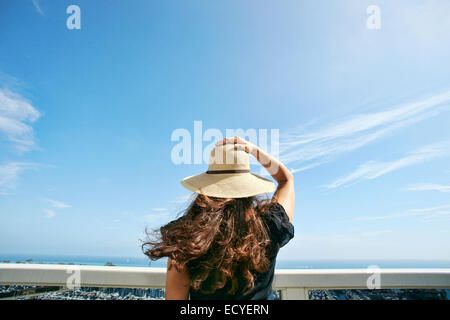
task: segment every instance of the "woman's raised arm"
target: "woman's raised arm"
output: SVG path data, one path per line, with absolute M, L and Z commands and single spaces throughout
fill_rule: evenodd
M 278 184 L 277 189 L 273 197 L 275 201 L 282 205 L 286 212 L 289 218 L 292 223 L 295 205 L 295 200 L 294 179 L 292 173 L 278 160 L 255 145 L 239 137 L 235 136 L 236 137 L 226 138 L 216 143 L 216 145 L 229 144 L 234 144 L 236 150 L 243 150 L 252 155 L 263 165 Z

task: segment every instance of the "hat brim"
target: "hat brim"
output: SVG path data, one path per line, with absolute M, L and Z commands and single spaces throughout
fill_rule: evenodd
M 241 198 L 254 196 L 260 194 L 275 192 L 275 184 L 271 181 L 251 173 L 221 174 L 213 174 L 204 173 L 188 177 L 182 180 L 181 183 L 185 188 L 191 191 L 213 197 L 226 198 Z

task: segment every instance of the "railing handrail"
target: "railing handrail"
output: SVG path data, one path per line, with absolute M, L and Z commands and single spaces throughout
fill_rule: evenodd
M 370 277 L 378 276 L 380 289 L 407 289 L 450 288 L 450 268 L 381 268 L 369 269 L 276 269 L 272 288 L 281 290 L 283 299 L 308 299 L 308 291 L 314 289 L 367 289 Z M 6 264 L 0 264 L 0 284 L 5 285 L 78 286 L 127 288 L 165 288 L 166 268 L 102 266 L 41 264 Z
M 379 269 L 276 269 L 273 285 L 274 289 L 279 288 L 293 288 L 297 287 L 316 288 L 365 288 L 368 277 L 375 273 L 379 273 L 381 288 L 450 288 L 450 268 L 381 268 Z M 165 276 L 166 268 L 140 267 L 101 266 L 79 265 L 27 264 L 0 264 L 0 284 L 17 284 L 21 283 L 41 285 L 65 285 L 70 275 L 74 274 L 75 270 L 80 270 L 80 286 L 95 286 L 140 287 L 144 288 L 153 287 L 165 287 Z
M 166 268 L 129 267 L 107 266 L 75 265 L 35 264 L 0 264 L 0 284 L 21 284 L 53 286 L 66 286 L 69 282 L 73 285 L 96 287 L 109 287 L 144 288 L 161 288 L 165 287 L 165 276 Z M 79 272 L 79 283 L 72 282 L 75 278 L 68 279 L 71 275 L 76 276 L 76 272 Z

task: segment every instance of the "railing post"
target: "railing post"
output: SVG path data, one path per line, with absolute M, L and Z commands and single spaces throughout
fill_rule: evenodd
M 303 287 L 299 288 L 287 288 L 281 289 L 281 299 L 284 300 L 309 300 L 309 290 L 306 288 Z

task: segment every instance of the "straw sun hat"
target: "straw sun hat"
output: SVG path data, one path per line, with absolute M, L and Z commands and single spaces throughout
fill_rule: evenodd
M 243 198 L 265 193 L 273 192 L 275 189 L 275 184 L 271 181 L 254 174 L 250 172 L 249 157 L 245 151 L 235 149 L 233 144 L 225 144 L 214 147 L 211 152 L 209 162 L 208 171 L 203 173 L 185 178 L 180 182 L 184 187 L 191 191 L 213 197 L 226 198 Z

